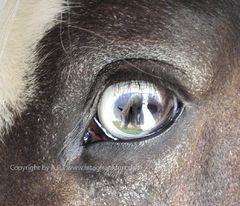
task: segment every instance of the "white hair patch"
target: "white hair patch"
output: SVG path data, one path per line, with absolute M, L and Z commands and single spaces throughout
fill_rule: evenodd
M 26 107 L 27 102 L 31 100 L 34 96 L 34 91 L 37 87 L 35 80 L 34 73 L 36 66 L 34 62 L 36 46 L 39 41 L 44 36 L 45 32 L 57 23 L 57 17 L 63 10 L 63 0 L 0 0 L 0 140 L 9 129 L 14 122 L 14 118 L 22 113 Z

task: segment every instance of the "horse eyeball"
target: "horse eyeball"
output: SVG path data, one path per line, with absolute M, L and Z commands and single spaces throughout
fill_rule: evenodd
M 175 117 L 179 107 L 178 100 L 175 94 L 167 88 L 160 87 L 152 83 L 143 81 L 127 81 L 125 82 L 121 82 L 111 85 L 105 89 L 99 102 L 97 110 L 97 118 L 96 120 L 108 135 L 116 140 L 134 140 L 150 136 L 162 129 Z

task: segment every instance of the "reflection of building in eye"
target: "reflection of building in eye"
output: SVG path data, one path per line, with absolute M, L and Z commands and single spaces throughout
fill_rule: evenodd
M 142 99 L 139 95 L 135 95 L 131 97 L 130 97 L 127 102 L 124 106 L 123 108 L 118 108 L 123 111 L 121 111 L 121 128 L 127 128 L 129 124 L 132 124 L 134 126 L 139 126 L 140 124 L 140 120 L 142 108 Z

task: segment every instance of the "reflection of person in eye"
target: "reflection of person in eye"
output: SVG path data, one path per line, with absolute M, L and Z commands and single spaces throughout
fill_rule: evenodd
M 134 126 L 136 127 L 136 126 L 140 125 L 140 116 L 142 108 L 142 99 L 140 96 L 136 95 L 133 95 L 135 96 L 130 97 L 127 102 L 124 106 L 123 108 L 119 108 L 121 111 L 121 128 L 127 128 L 130 123 Z

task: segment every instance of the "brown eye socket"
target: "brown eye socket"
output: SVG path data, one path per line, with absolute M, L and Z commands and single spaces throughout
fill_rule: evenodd
M 94 130 L 93 124 L 90 128 L 90 133 L 92 137 L 98 133 L 96 137 L 100 138 L 104 133 L 106 137 L 115 140 L 127 141 L 145 138 L 155 134 L 163 129 L 172 122 L 172 121 L 179 113 L 179 102 L 176 96 L 173 92 L 166 88 L 157 86 L 153 83 L 142 81 L 124 81 L 126 82 L 121 82 L 111 85 L 105 89 L 98 104 L 97 113 L 97 117 L 95 121 L 96 126 Z M 100 134 L 96 128 L 97 126 L 102 130 L 102 134 Z

